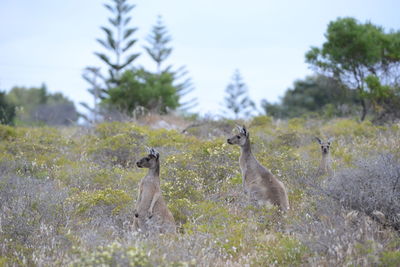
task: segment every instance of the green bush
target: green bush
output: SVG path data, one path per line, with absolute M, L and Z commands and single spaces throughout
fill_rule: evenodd
M 254 264 L 258 265 L 267 266 L 300 266 L 304 264 L 306 259 L 309 255 L 308 250 L 300 241 L 293 237 L 279 234 L 274 236 L 269 236 L 267 242 L 258 244 L 257 249 L 261 255 L 255 259 Z
M 117 214 L 132 201 L 132 197 L 130 197 L 125 191 L 114 189 L 109 188 L 102 190 L 98 190 L 91 192 L 85 191 L 81 191 L 67 199 L 75 206 L 75 211 L 77 214 L 90 213 L 94 208 L 99 207 L 106 207 L 110 209 L 112 214 Z
M 2 125 L 0 125 L 0 141 L 7 140 L 9 140 L 16 137 L 17 136 L 17 132 L 15 128 L 10 126 Z
M 6 259 L 8 264 L 26 264 L 44 266 L 53 264 L 79 266 L 101 264 L 126 266 L 140 262 L 144 264 L 173 266 L 216 265 L 230 265 L 233 261 L 239 265 L 284 266 L 311 265 L 335 265 L 356 264 L 364 260 L 369 264 L 393 265 L 397 260 L 397 247 L 384 247 L 396 238 L 396 232 L 388 228 L 380 228 L 371 219 L 366 225 L 360 218 L 350 224 L 346 219 L 347 210 L 343 211 L 343 204 L 317 194 L 317 188 L 325 189 L 336 179 L 325 177 L 315 178 L 314 174 L 321 158 L 320 149 L 313 136 L 334 137 L 331 152 L 336 176 L 344 172 L 348 186 L 349 169 L 354 169 L 364 157 L 366 166 L 377 166 L 374 155 L 389 154 L 395 159 L 399 158 L 398 125 L 376 126 L 370 123 L 360 123 L 347 119 L 322 120 L 301 118 L 288 121 L 274 121 L 268 117 L 255 117 L 252 122 L 245 122 L 251 134 L 252 150 L 258 160 L 286 185 L 288 191 L 291 209 L 283 216 L 276 207 L 255 207 L 243 193 L 239 162 L 240 148 L 226 144 L 226 138 L 233 134 L 236 121 L 212 121 L 196 128 L 196 136 L 163 129 L 154 130 L 146 126 L 120 122 L 102 123 L 90 128 L 56 128 L 46 127 L 22 128 L 0 127 L 0 177 L 5 180 L 0 183 L 0 228 L 1 260 Z M 176 235 L 157 235 L 139 234 L 133 231 L 133 211 L 140 181 L 148 170 L 135 168 L 135 161 L 146 155 L 145 146 L 154 146 L 161 154 L 161 168 L 160 178 L 162 193 L 179 227 Z M 362 235 L 365 231 L 372 234 L 373 252 L 369 253 L 369 247 L 356 246 L 355 240 L 362 245 Z M 376 181 L 396 180 L 393 168 L 387 165 Z M 351 198 L 362 196 L 352 192 Z M 386 164 L 393 165 L 392 161 L 384 160 Z M 389 211 L 379 210 L 385 214 Z
M 400 259 L 400 251 L 386 251 L 384 252 L 383 252 L 380 258 L 380 266 L 389 267 L 395 267 L 399 265 Z
M 72 266 L 120 266 L 139 267 L 151 266 L 148 257 L 143 249 L 133 246 L 125 247 L 121 244 L 117 242 L 114 242 L 106 246 L 101 246 L 97 247 L 94 251 L 82 252 L 78 254 L 79 257 L 73 262 Z

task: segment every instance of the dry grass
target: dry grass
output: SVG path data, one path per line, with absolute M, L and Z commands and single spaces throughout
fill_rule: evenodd
M 39 266 L 69 265 L 78 266 L 280 266 L 395 266 L 400 259 L 399 218 L 400 136 L 398 124 L 377 127 L 367 123 L 361 124 L 350 120 L 306 121 L 300 119 L 276 122 L 264 116 L 249 122 L 254 151 L 258 159 L 287 185 L 292 209 L 284 216 L 275 207 L 258 207 L 251 204 L 243 193 L 238 162 L 239 150 L 225 144 L 226 136 L 230 135 L 235 122 L 227 121 L 198 121 L 199 126 L 188 129 L 186 133 L 138 126 L 134 123 L 102 123 L 91 129 L 71 128 L 18 128 L 0 127 L 0 261 L 0 265 L 18 266 L 22 265 Z M 146 174 L 132 164 L 145 153 L 144 145 L 154 146 L 161 152 L 161 189 L 179 226 L 179 233 L 175 235 L 156 235 L 149 233 L 137 233 L 132 230 L 133 214 L 138 182 Z M 336 137 L 331 149 L 335 176 L 316 178 L 315 173 L 319 159 L 319 145 L 312 140 L 315 135 Z M 171 119 L 170 124 L 186 126 L 185 121 Z M 159 118 L 151 118 L 147 123 L 154 124 Z M 376 211 L 381 212 L 385 217 L 376 216 Z

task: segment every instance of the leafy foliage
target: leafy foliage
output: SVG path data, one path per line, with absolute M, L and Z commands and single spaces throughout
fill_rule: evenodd
M 280 103 L 276 104 L 272 104 L 265 100 L 263 101 L 262 105 L 266 113 L 271 116 L 278 118 L 292 118 L 304 115 L 310 115 L 314 113 L 320 114 L 326 117 L 341 116 L 347 116 L 354 112 L 355 106 L 359 101 L 354 92 L 348 90 L 334 79 L 320 75 L 307 77 L 303 80 L 297 80 L 294 84 L 293 88 L 286 91 Z
M 119 86 L 109 90 L 109 98 L 104 101 L 104 104 L 108 104 L 117 108 L 121 111 L 130 114 L 138 107 L 143 107 L 149 110 L 157 111 L 157 113 L 166 113 L 169 109 L 172 110 L 176 109 L 179 105 L 179 97 L 177 93 L 178 88 L 174 86 L 174 78 L 172 74 L 167 72 L 164 72 L 160 74 L 154 74 L 142 69 L 127 71 L 121 76 Z
M 306 53 L 306 61 L 318 70 L 325 72 L 329 76 L 339 80 L 349 88 L 356 90 L 361 98 L 362 111 L 361 118 L 364 121 L 368 108 L 367 101 L 365 98 L 365 93 L 368 89 L 366 78 L 371 75 L 379 79 L 380 83 L 389 85 L 393 88 L 398 87 L 398 67 L 400 60 L 400 48 L 399 44 L 400 36 L 400 32 L 385 33 L 382 27 L 377 26 L 369 22 L 363 24 L 358 22 L 355 18 L 339 18 L 335 21 L 329 23 L 325 36 L 327 40 L 321 48 L 313 47 Z
M 100 27 L 106 35 L 106 39 L 96 39 L 102 46 L 114 54 L 115 59 L 113 62 L 105 53 L 95 53 L 99 58 L 109 66 L 109 77 L 103 75 L 98 67 L 87 67 L 82 76 L 91 86 L 88 90 L 94 97 L 94 106 L 90 107 L 87 103 L 80 103 L 92 114 L 84 117 L 92 123 L 108 117 L 116 111 L 125 115 L 137 117 L 149 111 L 163 114 L 180 107 L 186 110 L 196 105 L 195 99 L 182 102 L 182 98 L 194 89 L 191 79 L 186 76 L 188 71 L 183 67 L 173 70 L 172 65 L 162 69 L 161 66 L 171 53 L 173 48 L 169 46 L 171 38 L 160 16 L 147 39 L 148 44 L 144 48 L 147 53 L 156 63 L 158 70 L 154 73 L 141 67 L 132 68 L 132 63 L 140 54 L 127 54 L 137 40 L 132 38 L 132 34 L 136 32 L 137 28 L 128 28 L 131 17 L 127 14 L 136 6 L 128 4 L 128 0 L 112 0 L 114 6 L 108 4 L 104 5 L 115 17 L 109 18 L 112 28 Z
M 39 125 L 43 124 L 48 125 L 70 125 L 76 122 L 79 116 L 77 111 L 73 102 L 60 93 L 49 93 L 46 86 L 42 85 L 40 88 L 34 88 L 14 87 L 6 96 L 7 101 L 16 107 L 16 124 L 27 125 Z
M 400 117 L 400 113 L 399 109 L 400 105 L 400 89 L 399 85 L 393 88 L 387 85 L 382 85 L 378 77 L 374 75 L 369 75 L 365 80 L 368 90 L 363 93 L 362 95 L 365 99 L 369 100 L 376 115 L 373 121 L 380 123 L 388 121 L 395 120 Z
M 8 101 L 7 102 L 6 93 L 4 92 L 0 92 L 0 123 L 3 124 L 13 124 L 13 121 L 16 114 L 15 109 L 15 105 L 14 105 Z

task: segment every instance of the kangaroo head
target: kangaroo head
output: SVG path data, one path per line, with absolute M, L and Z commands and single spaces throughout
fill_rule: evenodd
M 315 137 L 318 142 L 321 146 L 321 150 L 322 154 L 329 154 L 329 152 L 332 140 L 330 139 L 329 139 L 325 142 L 320 139 L 321 138 Z
M 136 165 L 140 168 L 149 168 L 151 169 L 156 167 L 159 162 L 159 154 L 154 148 L 150 148 L 149 150 L 149 154 L 145 157 L 136 162 Z
M 244 146 L 246 142 L 249 137 L 249 133 L 246 128 L 245 126 L 237 126 L 239 133 L 227 139 L 228 144 L 235 145 Z

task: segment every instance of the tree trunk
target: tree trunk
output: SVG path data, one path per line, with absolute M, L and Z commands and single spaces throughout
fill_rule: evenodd
M 361 99 L 362 110 L 361 119 L 360 117 L 361 122 L 364 121 L 365 118 L 367 114 L 367 105 L 365 99 Z

